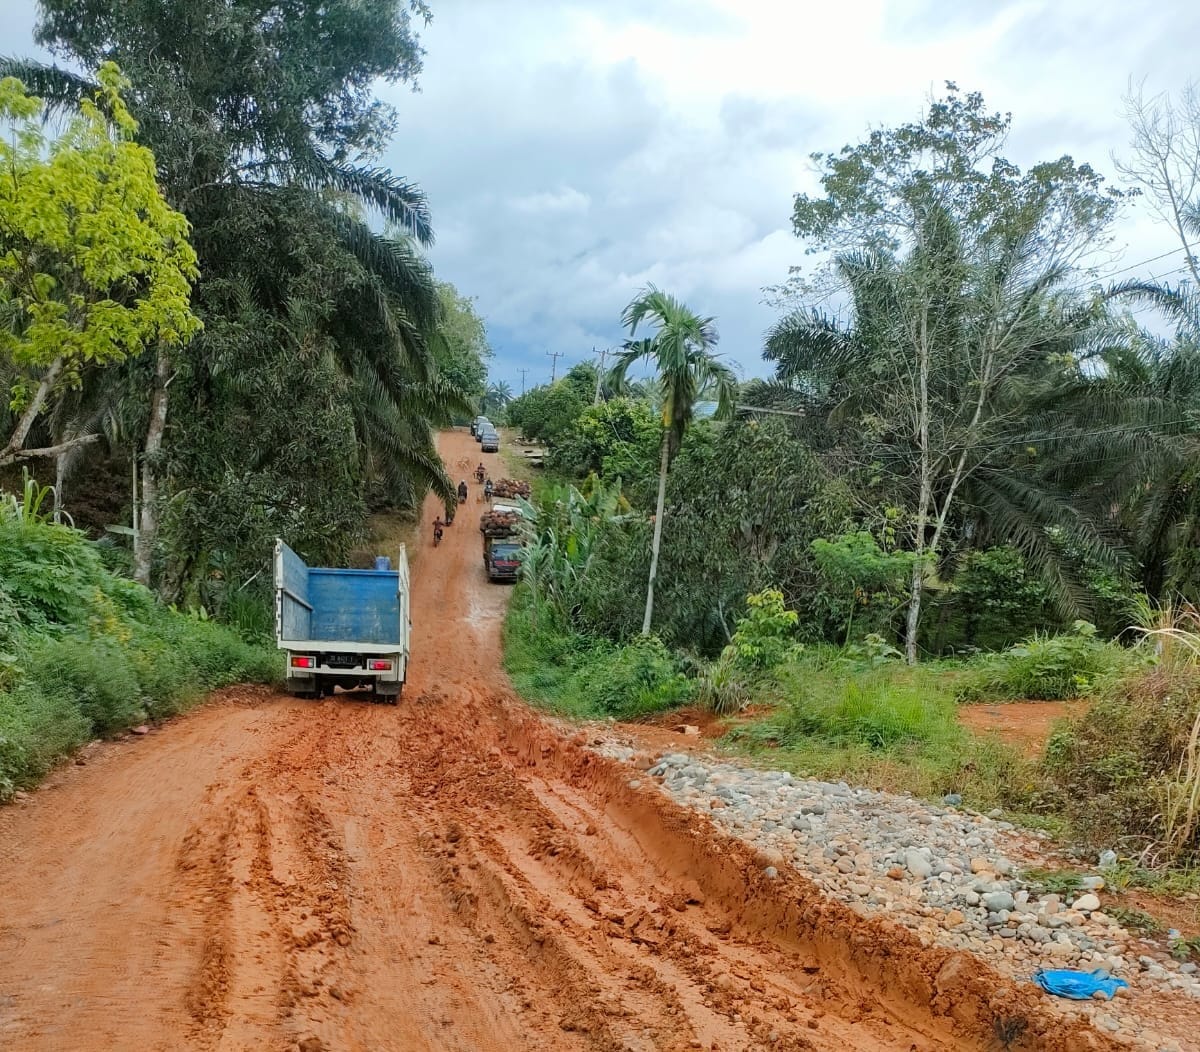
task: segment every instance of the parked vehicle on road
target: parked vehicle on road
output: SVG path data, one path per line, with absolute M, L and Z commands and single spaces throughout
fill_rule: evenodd
M 497 430 L 493 429 L 483 433 L 481 437 L 481 451 L 485 453 L 496 453 L 499 449 L 499 436 Z
M 488 431 L 494 431 L 496 427 L 485 417 L 479 417 L 472 429 L 476 441 L 481 441 L 483 434 Z
M 335 685 L 348 689 L 370 687 L 373 697 L 396 704 L 405 681 L 410 651 L 410 582 L 406 548 L 401 545 L 394 569 L 388 557 L 377 557 L 374 570 L 310 567 L 280 539 L 276 541 L 274 554 L 276 643 L 287 655 L 286 686 L 296 696 L 314 698 L 333 693 Z

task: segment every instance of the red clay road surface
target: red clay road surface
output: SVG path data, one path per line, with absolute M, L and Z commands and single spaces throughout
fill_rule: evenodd
M 767 879 L 763 859 L 672 803 L 535 714 L 511 695 L 501 670 L 499 634 L 509 589 L 484 581 L 473 499 L 434 551 L 423 528 L 413 571 L 414 660 L 405 696 L 396 708 L 342 698 L 307 704 L 264 689 L 236 689 L 147 736 L 95 749 L 86 766 L 67 765 L 24 803 L 0 811 L 0 1048 L 15 1050 L 153 1050 L 385 1052 L 389 1050 L 819 1050 L 1110 1049 L 1112 1040 L 1046 1013 L 1044 1000 L 1001 979 L 972 957 L 922 946 L 909 934 L 825 899 L 795 871 Z M 479 448 L 465 433 L 443 435 L 442 452 L 453 471 Z

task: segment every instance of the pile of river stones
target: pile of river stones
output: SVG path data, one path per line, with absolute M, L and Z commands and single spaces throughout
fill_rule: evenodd
M 1128 982 L 1132 991 L 1153 988 L 1170 996 L 1200 998 L 1200 979 L 1196 966 L 1171 960 L 1163 940 L 1145 940 L 1104 913 L 1096 892 L 1105 886 L 1101 872 L 1086 878 L 1074 895 L 1038 894 L 1021 880 L 1019 870 L 1034 864 L 1040 834 L 1018 831 L 997 812 L 985 815 L 965 810 L 956 796 L 948 796 L 940 808 L 909 797 L 792 776 L 789 772 L 748 768 L 682 753 L 665 753 L 644 771 L 675 801 L 709 815 L 720 828 L 758 847 L 767 877 L 776 877 L 780 866 L 791 865 L 828 894 L 864 914 L 885 912 L 888 919 L 917 932 L 924 940 L 978 954 L 1015 979 L 1028 981 L 1037 968 L 1104 969 Z M 1123 992 L 1114 1001 L 1075 1006 L 1091 1013 L 1097 1025 L 1139 1046 L 1172 1051 L 1180 1045 L 1154 1033 Z M 624 743 L 608 739 L 593 743 L 604 755 L 645 768 L 648 759 Z M 644 774 L 630 780 L 636 788 L 644 783 Z

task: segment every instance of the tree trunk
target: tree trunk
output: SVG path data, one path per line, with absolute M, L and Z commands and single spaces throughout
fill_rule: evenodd
M 649 635 L 653 611 L 654 591 L 662 534 L 667 476 L 669 464 L 669 451 L 670 435 L 669 431 L 664 431 L 661 454 L 660 472 L 652 546 L 652 554 L 647 589 L 646 603 L 642 631 L 643 636 Z
M 159 347 L 152 396 L 149 422 L 143 451 L 141 504 L 139 529 L 135 539 L 134 566 L 134 579 L 146 587 L 150 586 L 153 554 L 158 527 L 157 504 L 157 455 L 161 450 L 168 409 L 168 384 L 171 363 L 165 348 Z
M 925 534 L 932 495 L 932 467 L 930 453 L 929 418 L 929 337 L 927 325 L 927 316 L 923 314 L 918 345 L 918 438 L 920 453 L 919 500 L 914 551 L 914 561 L 906 626 L 905 655 L 908 665 L 916 665 L 918 656 L 917 637 L 921 609 L 924 569 Z
M 6 466 L 22 459 L 23 448 L 28 436 L 52 389 L 65 366 L 65 358 L 59 357 L 48 366 L 32 398 L 21 414 L 8 441 L 0 451 L 0 466 Z
M 63 492 L 65 480 L 67 452 L 62 452 L 57 455 L 55 459 L 56 475 L 54 489 L 54 509 L 53 522 L 62 523 L 62 512 Z
M 905 657 L 908 664 L 914 666 L 917 662 L 917 638 L 922 600 L 924 555 L 923 547 L 919 542 L 913 569 L 906 627 Z

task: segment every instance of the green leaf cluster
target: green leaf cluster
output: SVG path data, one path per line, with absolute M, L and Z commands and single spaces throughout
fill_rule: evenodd
M 199 272 L 186 218 L 168 205 L 159 189 L 154 154 L 133 139 L 137 129 L 123 98 L 130 86 L 111 62 L 99 69 L 96 98 L 83 98 L 61 133 L 51 138 L 44 120 L 46 105 L 13 76 L 0 79 L 0 121 L 7 133 L 0 137 L 0 355 L 18 374 L 13 407 L 20 409 L 42 369 L 61 359 L 74 374 L 88 363 L 111 364 L 139 354 L 151 344 L 181 345 L 189 341 L 202 327 L 190 307 L 191 287 Z

